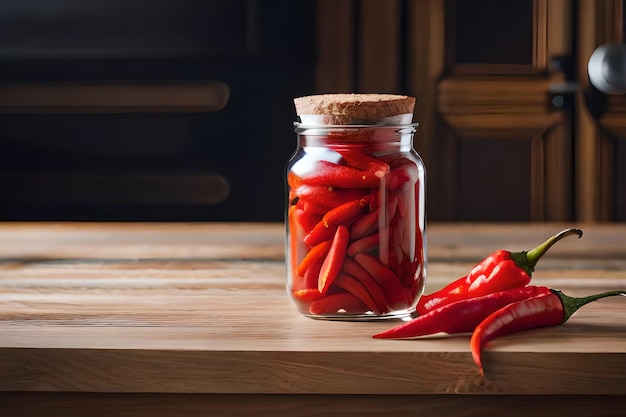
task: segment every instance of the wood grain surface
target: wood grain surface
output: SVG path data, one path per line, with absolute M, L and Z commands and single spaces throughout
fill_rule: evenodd
M 350 412 L 382 410 L 354 398 L 399 406 L 386 409 L 431 411 L 453 400 L 460 416 L 479 399 L 496 398 L 485 410 L 505 410 L 503 398 L 516 398 L 517 410 L 533 411 L 532 404 L 518 399 L 537 395 L 555 406 L 564 398 L 580 398 L 574 411 L 592 410 L 591 404 L 602 398 L 603 415 L 619 415 L 626 402 L 626 299 L 619 297 L 601 300 L 584 307 L 562 326 L 530 330 L 493 341 L 484 352 L 486 377 L 480 377 L 470 355 L 468 335 L 402 341 L 373 339 L 370 335 L 396 325 L 398 321 L 348 322 L 315 320 L 298 316 L 285 291 L 284 236 L 281 224 L 0 223 L 0 415 L 45 415 L 46 403 L 61 410 L 58 415 L 79 415 L 85 407 L 109 403 L 108 415 L 153 415 L 154 404 L 162 404 L 163 415 L 175 415 L 182 410 L 191 415 L 214 406 L 225 416 L 244 405 L 238 398 L 246 398 L 266 411 L 268 397 L 283 405 L 267 415 L 311 415 L 340 413 L 342 403 Z M 583 238 L 569 237 L 558 243 L 540 262 L 532 279 L 535 284 L 552 286 L 576 297 L 626 287 L 626 225 L 582 224 Z M 427 293 L 464 274 L 476 263 L 496 249 L 528 250 L 569 225 L 559 224 L 504 225 L 431 224 L 428 230 L 429 255 Z M 140 399 L 157 396 L 151 407 Z M 318 408 L 304 407 L 313 400 Z M 321 402 L 309 398 L 318 394 Z

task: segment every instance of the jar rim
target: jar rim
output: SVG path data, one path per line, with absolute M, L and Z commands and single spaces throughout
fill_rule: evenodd
M 310 124 L 306 124 L 299 122 L 294 122 L 295 131 L 300 132 L 310 130 L 339 130 L 341 129 L 346 130 L 369 129 L 383 129 L 396 130 L 411 129 L 412 131 L 416 131 L 420 124 L 416 122 L 404 124 L 383 125 L 369 124 L 356 124 L 334 125 Z

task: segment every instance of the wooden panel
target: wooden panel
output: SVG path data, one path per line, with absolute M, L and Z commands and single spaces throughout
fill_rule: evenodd
M 439 83 L 439 92 L 438 109 L 444 120 L 462 136 L 479 138 L 503 136 L 513 139 L 527 138 L 545 131 L 563 121 L 563 114 L 556 110 L 551 110 L 548 106 L 546 94 L 553 80 L 542 78 L 518 77 L 514 78 L 466 77 L 457 76 L 444 79 Z
M 51 112 L 41 113 L 0 114 L 0 133 L 3 139 L 0 143 L 0 166 L 3 172 L 42 172 L 50 168 L 65 172 L 84 169 L 103 170 L 109 173 L 124 169 L 138 170 L 152 160 L 151 168 L 167 169 L 174 165 L 173 161 L 182 156 L 185 150 L 196 138 L 197 127 L 205 115 L 201 113 L 160 113 L 156 115 L 148 113 L 59 113 Z M 202 142 L 207 142 L 219 147 L 217 131 L 202 138 Z
M 621 140 L 616 143 L 615 150 L 615 159 L 616 163 L 615 174 L 615 188 L 616 192 L 615 201 L 615 221 L 620 222 L 626 222 L 626 141 Z
M 401 38 L 402 32 L 402 26 L 400 0 L 389 0 L 382 2 L 375 0 L 360 0 L 359 5 L 361 14 L 358 28 L 360 36 L 357 46 L 358 92 L 371 93 L 395 93 L 402 92 L 401 67 L 400 69 L 403 42 Z
M 382 2 L 375 0 L 358 1 L 346 0 L 320 0 L 318 4 L 318 23 L 319 59 L 317 69 L 317 91 L 321 93 L 334 93 L 338 92 L 359 93 L 405 93 L 403 78 L 404 70 L 402 58 L 405 39 L 402 38 L 404 31 L 401 1 L 395 0 Z
M 457 197 L 457 203 L 459 210 L 455 217 L 460 221 L 504 221 L 508 219 L 515 218 L 521 221 L 529 221 L 531 216 L 528 199 L 531 190 L 530 171 L 530 159 L 531 147 L 529 141 L 512 141 L 495 139 L 461 140 L 458 144 L 458 153 L 463 156 L 457 162 L 456 178 L 458 182 Z M 519 182 L 518 178 L 527 179 Z M 497 158 L 492 157 L 497 154 Z
M 574 32 L 572 2 L 568 0 L 549 0 L 547 4 L 546 33 L 546 47 L 547 71 L 560 71 L 551 74 L 552 80 L 549 92 L 553 99 L 562 99 L 562 106 L 557 108 L 564 110 L 561 114 L 561 121 L 545 132 L 540 139 L 535 141 L 536 153 L 533 162 L 536 168 L 532 172 L 539 172 L 541 179 L 530 178 L 533 185 L 539 181 L 545 185 L 537 190 L 532 190 L 535 194 L 533 198 L 538 204 L 532 208 L 532 217 L 536 219 L 541 218 L 546 221 L 576 219 L 574 193 L 574 137 L 573 128 L 575 115 L 571 112 L 574 105 L 574 84 L 569 79 L 573 62 L 568 58 L 572 53 Z M 563 61 L 564 65 L 554 68 L 559 59 Z
M 573 153 L 569 114 L 550 107 L 548 91 L 555 90 L 555 95 L 568 88 L 562 72 L 544 72 L 563 69 L 550 64 L 550 58 L 566 56 L 572 52 L 572 17 L 571 2 L 566 0 L 547 2 L 523 2 L 532 6 L 532 18 L 526 25 L 533 30 L 526 40 L 532 46 L 531 67 L 517 64 L 479 63 L 456 63 L 449 58 L 454 56 L 454 47 L 449 37 L 445 48 L 442 40 L 444 21 L 443 2 L 416 2 L 414 48 L 409 54 L 416 66 L 410 71 L 409 84 L 418 91 L 417 97 L 425 97 L 417 103 L 416 114 L 425 114 L 425 118 L 417 117 L 423 124 L 415 138 L 419 151 L 424 153 L 429 174 L 429 211 L 434 219 L 456 219 L 458 214 L 458 176 L 456 167 L 460 158 L 457 147 L 464 139 L 521 139 L 528 143 L 531 150 L 531 160 L 524 172 L 530 172 L 530 179 L 518 179 L 517 183 L 531 184 L 531 195 L 525 196 L 530 205 L 528 213 L 533 220 L 552 220 L 573 218 L 572 160 L 566 156 Z M 448 2 L 446 10 L 446 34 L 455 33 L 450 25 L 454 18 L 456 2 Z M 475 11 L 492 4 L 487 1 L 477 5 L 473 2 L 464 6 Z M 444 48 L 448 57 L 445 72 L 442 55 Z M 439 92 L 434 104 L 428 100 Z M 437 110 L 439 114 L 429 113 L 429 107 Z M 511 74 L 505 78 L 491 74 Z M 437 83 L 443 74 L 450 74 L 441 81 Z M 493 158 L 486 156 L 485 166 Z M 530 72 L 537 76 L 523 76 Z M 438 123 L 440 117 L 446 124 Z
M 531 177 L 533 205 L 531 209 L 531 215 L 533 219 L 541 219 L 545 221 L 556 221 L 571 220 L 576 219 L 574 195 L 574 154 L 573 133 L 571 115 L 564 114 L 565 120 L 548 130 L 540 137 L 535 139 L 532 160 L 533 165 L 532 172 L 536 174 L 537 178 Z
M 567 160 L 572 151 L 568 126 L 568 120 L 563 112 L 549 108 L 546 102 L 547 92 L 555 79 L 522 77 L 501 79 L 484 77 L 457 77 L 444 79 L 439 85 L 439 95 L 438 110 L 453 134 L 438 139 L 452 141 L 448 146 L 457 146 L 456 166 L 460 167 L 457 171 L 454 164 L 449 167 L 449 181 L 469 181 L 475 190 L 482 182 L 489 184 L 488 173 L 503 178 L 522 195 L 516 194 L 514 198 L 504 198 L 485 195 L 484 209 L 479 211 L 469 208 L 474 205 L 463 185 L 459 185 L 455 192 L 465 192 L 468 197 L 447 198 L 447 205 L 454 206 L 448 215 L 465 220 L 560 220 L 569 218 L 573 215 L 568 209 L 571 205 L 569 184 L 571 177 Z M 473 152 L 471 146 L 478 146 L 474 141 L 497 140 L 504 142 L 496 146 L 482 147 L 483 152 Z M 464 172 L 462 168 L 467 158 L 477 165 L 474 170 Z M 520 140 L 527 143 L 521 147 L 511 142 Z M 464 141 L 468 142 L 467 146 L 461 146 Z M 551 193 L 556 189 L 560 192 L 555 194 Z
M 448 417 L 467 417 L 468 412 L 491 416 L 524 417 L 531 415 L 538 417 L 552 417 L 557 414 L 574 415 L 581 417 L 622 417 L 626 402 L 626 396 L 536 396 L 504 395 L 492 396 L 472 395 L 466 396 L 444 395 L 422 396 L 388 395 L 250 395 L 163 394 L 57 393 L 0 393 L 0 402 L 4 405 L 2 409 L 7 416 L 33 417 L 53 416 L 66 417 L 83 417 L 86 413 L 93 417 L 107 417 L 114 415 L 128 417 L 173 417 L 207 415 L 226 417 L 239 417 L 243 415 L 253 415 L 257 417 L 306 417 L 322 415 L 326 417 L 340 417 L 351 416 L 374 417 L 384 415 L 404 416 L 423 415 L 444 415 Z
M 604 99 L 606 107 L 606 111 L 599 116 L 598 122 L 604 132 L 610 136 L 620 138 L 626 138 L 626 96 L 620 95 L 612 95 L 610 96 L 605 96 Z
M 626 95 L 607 97 L 608 104 L 606 112 L 600 117 L 599 124 L 609 137 L 604 140 L 603 147 L 607 162 L 603 170 L 603 184 L 607 184 L 606 193 L 611 193 L 614 197 L 612 201 L 614 205 L 613 220 L 620 222 L 626 222 Z M 607 37 L 626 43 L 626 9 L 622 1 L 616 1 L 606 6 L 605 12 L 609 30 L 613 30 Z
M 429 178 L 436 181 L 437 207 L 432 211 L 436 218 L 491 221 L 514 220 L 520 221 L 563 220 L 573 218 L 571 160 L 573 153 L 568 107 L 557 108 L 550 103 L 550 94 L 563 94 L 567 86 L 562 68 L 547 65 L 550 59 L 568 54 L 571 50 L 571 5 L 566 1 L 549 2 L 538 0 L 503 4 L 487 0 L 479 3 L 448 2 L 446 12 L 449 33 L 462 30 L 446 40 L 448 63 L 438 87 L 437 110 L 443 123 L 439 123 L 433 142 L 437 143 L 435 175 Z M 481 184 L 499 183 L 499 178 L 516 189 L 517 193 L 493 195 L 481 194 Z M 497 47 L 485 49 L 486 55 L 475 55 L 468 52 L 485 43 L 488 36 L 498 37 Z M 470 27 L 481 26 L 474 40 L 468 40 Z M 475 194 L 476 201 L 472 201 L 472 190 Z
M 227 104 L 230 93 L 229 86 L 221 81 L 199 83 L 149 85 L 143 84 L 130 85 L 102 84 L 70 84 L 8 85 L 0 86 L 0 113 L 39 113 L 43 112 L 66 113 L 129 113 L 144 112 L 148 113 L 161 112 L 213 112 L 221 110 Z
M 454 1 L 454 16 L 459 18 L 454 21 L 454 63 L 459 64 L 491 64 L 532 65 L 533 59 L 533 6 L 532 2 L 521 0 L 515 0 L 504 3 L 496 0 L 481 0 L 472 2 Z
M 601 208 L 602 218 L 617 221 L 626 221 L 626 177 L 626 172 L 623 167 L 626 166 L 626 155 L 623 150 L 626 145 L 626 95 L 605 96 L 606 110 L 596 121 L 599 127 L 598 134 L 601 138 L 599 144 L 600 170 L 599 174 L 601 182 L 598 191 L 603 197 L 603 203 L 607 206 Z
M 88 8 L 81 0 L 55 0 L 53 6 L 34 0 L 4 1 L 0 13 L 3 19 L 3 35 L 0 39 L 0 58 L 52 59 L 79 57 L 91 59 L 98 58 L 142 57 L 149 58 L 168 56 L 174 57 L 248 54 L 253 48 L 251 42 L 255 42 L 254 25 L 249 20 L 254 1 L 224 1 L 198 2 L 165 0 L 141 1 L 130 2 L 122 0 L 92 1 Z
M 318 0 L 317 5 L 317 30 L 318 54 L 316 76 L 316 90 L 320 93 L 351 93 L 355 91 L 354 78 L 355 55 L 354 46 L 354 16 L 352 0 Z
M 444 25 L 445 15 L 442 1 L 411 0 L 408 6 L 407 19 L 412 23 L 408 25 L 407 44 L 407 93 L 412 94 L 417 98 L 415 106 L 415 119 L 420 125 L 414 141 L 414 146 L 424 160 L 430 176 L 430 169 L 438 165 L 435 153 L 435 146 L 437 141 L 435 124 L 437 119 L 437 84 L 444 67 Z M 433 205 L 437 197 L 436 189 L 431 181 L 427 181 L 429 200 L 429 205 Z
M 478 2 L 447 1 L 446 8 L 448 35 L 446 46 L 448 71 L 457 74 L 513 74 L 540 73 L 546 70 L 547 62 L 547 50 L 548 2 L 544 0 L 519 0 L 504 3 L 496 0 L 482 0 Z
M 578 2 L 578 60 L 576 64 L 580 88 L 576 98 L 579 110 L 576 122 L 576 149 L 577 153 L 576 168 L 576 193 L 577 197 L 576 204 L 578 217 L 584 221 L 610 221 L 615 219 L 615 157 L 613 139 L 602 132 L 601 126 L 610 133 L 620 135 L 623 116 L 622 106 L 613 105 L 600 120 L 599 125 L 587 106 L 588 95 L 591 90 L 588 75 L 588 64 L 589 58 L 595 49 L 603 44 L 623 41 L 624 37 L 622 17 L 622 0 L 601 0 L 594 2 Z M 624 101 L 623 97 L 614 101 Z
M 206 205 L 222 203 L 229 195 L 229 182 L 218 174 L 172 175 L 157 174 L 153 175 L 121 174 L 112 175 L 80 174 L 15 175 L 0 175 L 0 188 L 10 196 L 0 208 L 0 213 L 6 211 L 8 207 L 41 206 L 74 206 L 87 207 L 91 206 L 132 205 L 179 205 L 183 204 Z

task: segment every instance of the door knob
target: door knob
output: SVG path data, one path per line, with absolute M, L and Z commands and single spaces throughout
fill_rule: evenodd
M 626 93 L 626 44 L 605 44 L 597 48 L 592 54 L 588 63 L 588 73 L 591 84 L 598 90 L 606 94 L 622 94 Z

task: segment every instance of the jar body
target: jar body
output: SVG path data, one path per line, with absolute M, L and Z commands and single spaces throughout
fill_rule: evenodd
M 287 165 L 287 200 L 285 217 L 286 235 L 287 292 L 300 313 L 313 318 L 360 320 L 403 317 L 411 315 L 424 289 L 426 274 L 425 167 L 412 145 L 416 125 L 386 126 L 304 126 L 296 123 L 298 145 Z

